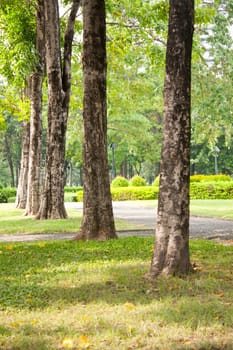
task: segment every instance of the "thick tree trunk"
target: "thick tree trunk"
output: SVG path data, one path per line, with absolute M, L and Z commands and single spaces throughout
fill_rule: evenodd
M 74 32 L 74 26 L 76 14 L 78 10 L 80 1 L 74 0 L 68 22 L 65 36 L 64 53 L 64 65 L 62 70 L 61 60 L 60 39 L 60 32 L 58 0 L 48 0 L 44 2 L 45 8 L 45 29 L 46 51 L 46 61 L 49 103 L 48 101 L 48 125 L 47 134 L 46 157 L 45 182 L 44 189 L 42 195 L 39 212 L 36 218 L 43 219 L 53 219 L 66 218 L 67 215 L 64 204 L 64 183 L 65 179 L 64 175 L 65 149 L 67 120 L 70 95 L 71 73 L 71 64 L 72 44 Z
M 61 65 L 60 50 L 60 38 L 58 0 L 49 0 L 44 2 L 45 10 L 45 30 L 46 52 L 47 83 L 48 85 L 48 120 L 47 133 L 46 156 L 45 183 L 41 199 L 39 212 L 36 218 L 43 219 L 53 219 L 66 218 L 67 216 L 64 204 L 64 167 L 65 145 L 66 124 L 64 118 L 62 104 L 63 104 L 64 94 L 62 87 Z
M 189 255 L 189 187 L 190 165 L 190 99 L 191 77 L 191 58 L 193 27 L 194 5 L 193 0 L 170 0 L 169 28 L 167 45 L 166 68 L 166 74 L 164 92 L 164 118 L 163 137 L 162 156 L 160 172 L 160 187 L 156 233 L 156 242 L 151 266 L 150 275 L 153 277 L 161 273 L 166 275 L 173 274 L 186 274 L 192 270 Z
M 38 57 L 38 62 L 36 71 L 31 76 L 31 103 L 30 126 L 30 138 L 29 161 L 28 185 L 27 196 L 27 202 L 25 215 L 35 215 L 38 213 L 40 201 L 40 172 L 41 168 L 42 146 L 42 88 L 44 72 L 44 58 L 45 54 L 44 45 L 44 0 L 39 0 L 38 3 L 36 13 L 37 28 L 36 33 L 36 46 Z
M 84 125 L 83 152 L 84 195 L 83 214 L 82 226 L 77 238 L 89 240 L 92 239 L 104 240 L 116 237 L 111 198 L 107 158 L 107 136 L 106 95 L 106 35 L 105 12 L 105 0 L 83 0 L 83 7 L 84 26 L 83 43 L 83 61 L 84 83 L 84 109 L 83 113 Z
M 15 206 L 20 209 L 25 209 L 26 206 L 27 196 L 28 172 L 29 154 L 30 132 L 30 124 L 28 121 L 24 121 L 23 124 L 22 144 L 21 159 L 20 173 L 18 186 L 17 188 L 17 192 Z

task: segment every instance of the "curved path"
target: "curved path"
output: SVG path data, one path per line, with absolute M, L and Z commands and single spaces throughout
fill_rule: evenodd
M 114 217 L 132 224 L 135 224 L 135 229 L 126 231 L 118 231 L 118 236 L 121 237 L 137 235 L 140 236 L 149 236 L 154 235 L 156 222 L 156 209 L 142 205 L 138 202 L 125 201 L 125 202 L 113 202 Z M 233 220 L 226 220 L 214 218 L 200 217 L 192 217 L 190 219 L 190 238 L 204 238 L 211 239 L 215 238 L 228 239 L 233 239 Z M 26 235 L 28 234 L 20 235 L 0 235 L 0 242 L 17 242 L 43 240 L 52 240 L 73 239 L 77 233 L 58 233 L 56 234 L 40 234 Z M 66 206 L 73 209 L 82 210 L 82 203 L 66 203 Z

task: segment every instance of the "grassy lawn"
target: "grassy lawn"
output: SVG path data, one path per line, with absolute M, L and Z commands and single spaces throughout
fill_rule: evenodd
M 190 204 L 191 213 L 192 215 L 203 216 L 213 217 L 217 217 L 225 219 L 233 219 L 233 200 L 191 200 L 191 206 Z
M 153 247 L 153 239 L 132 237 L 104 242 L 52 242 L 0 244 L 0 350 L 44 350 L 67 349 L 120 350 L 140 349 L 149 350 L 232 350 L 233 338 L 233 290 L 232 286 L 233 270 L 232 260 L 233 247 L 202 240 L 191 241 L 191 255 L 196 267 L 195 273 L 183 279 L 173 277 L 165 280 L 159 278 L 154 285 L 143 279 L 144 274 L 148 271 Z
M 68 209 L 68 219 L 60 220 L 35 220 L 29 217 L 23 216 L 24 210 L 15 209 L 14 204 L 12 203 L 8 203 L 6 204 L 0 204 L 0 234 L 19 234 L 48 233 L 71 232 L 78 232 L 79 227 L 80 229 L 82 212 L 83 211 L 75 209 Z M 115 221 L 117 231 L 118 230 L 127 230 L 134 229 L 138 225 L 133 225 L 129 223 L 119 220 Z M 141 228 L 139 226 L 136 228 Z
M 199 216 L 214 217 L 233 220 L 233 200 L 191 200 L 190 203 L 190 207 L 191 215 Z M 139 203 L 145 207 L 157 207 L 158 200 L 149 200 L 147 201 L 134 201 Z
M 14 209 L 14 203 L 8 203 L 6 204 L 0 204 L 0 234 L 10 234 L 23 233 L 27 234 L 40 233 L 76 232 L 80 229 L 82 211 L 75 209 L 68 209 L 69 218 L 66 220 L 35 220 L 29 217 L 23 216 L 24 210 Z M 233 200 L 192 200 L 190 206 L 192 215 L 214 217 L 216 217 L 233 220 Z M 141 229 L 142 226 L 125 222 L 127 221 L 116 220 L 116 230 L 124 230 Z M 129 202 L 130 205 L 140 205 L 144 207 L 157 207 L 157 201 L 147 200 L 149 201 L 137 201 Z

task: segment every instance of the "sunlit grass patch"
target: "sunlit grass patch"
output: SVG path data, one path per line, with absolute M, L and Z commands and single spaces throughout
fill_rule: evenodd
M 25 234 L 48 233 L 61 233 L 78 232 L 81 226 L 82 210 L 80 209 L 67 209 L 68 215 L 68 219 L 52 220 L 36 220 L 31 217 L 24 216 L 24 210 L 19 209 L 15 209 L 14 204 L 10 203 L 5 204 L 0 204 L 0 234 Z M 128 223 L 120 220 L 115 221 L 117 231 L 118 230 L 124 230 L 139 229 L 143 226 Z
M 43 242 L 24 244 L 1 244 L 0 251 L 1 278 L 0 283 L 0 349 L 21 349 L 26 350 L 63 349 L 67 348 L 78 349 L 84 348 L 93 349 L 157 349 L 161 350 L 186 349 L 219 349 L 230 350 L 233 338 L 232 326 L 233 322 L 232 261 L 233 247 L 220 245 L 210 241 L 191 241 L 192 260 L 196 267 L 197 272 L 182 279 L 174 277 L 166 279 L 159 278 L 153 284 L 144 279 L 144 275 L 149 269 L 153 245 L 153 238 L 131 238 L 101 242 Z

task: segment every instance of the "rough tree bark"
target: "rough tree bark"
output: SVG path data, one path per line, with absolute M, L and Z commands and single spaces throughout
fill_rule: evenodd
M 30 124 L 28 121 L 24 121 L 23 124 L 22 144 L 21 157 L 20 172 L 16 198 L 15 204 L 16 208 L 21 209 L 25 209 L 26 206 L 27 196 L 28 172 L 29 154 L 30 132 Z
M 83 37 L 83 62 L 84 84 L 83 116 L 84 124 L 83 149 L 83 160 L 84 192 L 83 215 L 81 229 L 77 236 L 77 239 L 91 240 L 90 239 L 104 240 L 117 237 L 116 235 L 113 214 L 108 170 L 107 151 L 107 127 L 106 104 L 106 34 L 105 11 L 105 0 L 83 0 L 83 9 L 84 30 Z
M 160 186 L 157 223 L 156 232 L 156 241 L 150 271 L 150 276 L 154 277 L 160 274 L 168 275 L 172 274 L 176 274 L 180 275 L 189 273 L 192 269 L 189 254 L 189 186 L 190 164 L 190 106 L 191 72 L 191 58 L 194 14 L 194 0 L 170 0 L 169 26 L 167 46 L 166 63 L 166 73 L 164 91 L 164 119 L 162 153 L 162 157 L 160 171 Z
M 29 159 L 28 184 L 27 193 L 27 199 L 25 215 L 35 215 L 38 213 L 40 201 L 40 172 L 41 168 L 42 146 L 42 88 L 44 72 L 44 58 L 45 54 L 44 31 L 44 0 L 38 0 L 36 11 L 36 47 L 38 59 L 36 70 L 31 75 L 31 102 L 30 125 L 30 136 Z
M 70 95 L 71 73 L 71 62 L 72 44 L 74 32 L 74 26 L 76 14 L 78 10 L 80 1 L 74 0 L 68 22 L 65 36 L 64 55 L 64 65 L 62 70 L 60 43 L 60 32 L 59 15 L 58 0 L 48 0 L 44 2 L 45 10 L 45 30 L 46 52 L 47 84 L 48 82 L 48 124 L 47 133 L 46 156 L 45 185 L 42 193 L 39 212 L 36 217 L 39 219 L 53 219 L 66 218 L 67 215 L 64 204 L 64 171 L 65 153 L 66 131 Z

